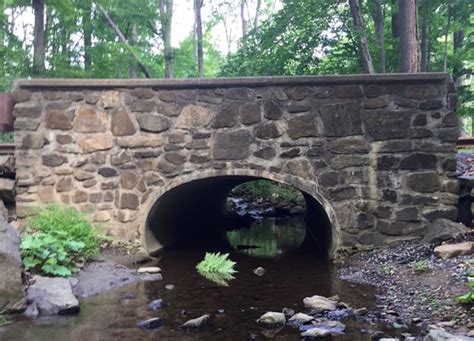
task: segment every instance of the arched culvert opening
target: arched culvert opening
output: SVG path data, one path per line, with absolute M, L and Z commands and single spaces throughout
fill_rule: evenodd
M 270 206 L 271 202 L 264 203 L 270 211 L 263 216 L 273 218 L 273 225 L 268 227 L 268 220 L 262 225 L 262 219 L 255 217 L 248 219 L 252 212 L 245 212 L 239 215 L 235 205 L 236 195 L 231 191 L 243 184 L 249 184 L 263 178 L 253 176 L 231 175 L 222 175 L 187 181 L 175 186 L 160 194 L 152 206 L 146 218 L 144 229 L 144 238 L 145 246 L 150 253 L 156 253 L 166 247 L 178 245 L 194 248 L 205 248 L 209 251 L 236 248 L 249 249 L 260 245 L 252 245 L 252 240 L 245 241 L 245 233 L 233 232 L 259 223 L 265 230 L 279 230 L 285 235 L 281 244 L 274 246 L 280 251 L 298 244 L 298 249 L 303 249 L 315 251 L 320 255 L 331 257 L 334 249 L 334 233 L 331 221 L 325 209 L 313 195 L 299 188 L 294 190 L 301 197 L 294 209 L 298 212 L 293 216 L 302 220 L 303 232 L 295 226 L 292 235 L 288 238 L 292 231 L 290 226 L 279 228 L 278 223 L 279 215 L 285 216 L 285 208 L 280 205 Z M 234 205 L 228 204 L 234 200 Z M 253 215 L 260 215 L 261 211 Z

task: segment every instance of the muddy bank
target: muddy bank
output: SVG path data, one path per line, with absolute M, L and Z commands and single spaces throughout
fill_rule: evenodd
M 473 255 L 443 259 L 437 258 L 433 253 L 434 245 L 427 244 L 417 240 L 397 243 L 381 249 L 358 253 L 347 259 L 342 267 L 338 270 L 338 274 L 341 279 L 353 282 L 374 285 L 380 288 L 380 294 L 376 295 L 377 308 L 374 314 L 377 318 L 403 329 L 415 326 L 426 332 L 429 325 L 436 325 L 458 334 L 474 336 L 474 318 L 473 311 L 457 302 L 456 297 L 466 293 L 470 290 L 467 283 L 468 272 L 474 265 Z

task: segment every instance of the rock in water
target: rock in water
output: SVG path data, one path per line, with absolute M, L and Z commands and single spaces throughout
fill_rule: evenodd
M 438 246 L 434 249 L 434 253 L 437 257 L 444 258 L 450 258 L 462 255 L 469 255 L 473 253 L 474 249 L 474 242 L 462 242 L 464 243 L 450 244 L 446 244 Z
M 144 329 L 155 329 L 160 327 L 164 324 L 164 320 L 158 317 L 157 318 L 153 318 L 145 320 L 139 321 L 137 324 L 138 327 Z
M 148 309 L 154 311 L 155 311 L 161 308 L 166 305 L 166 302 L 162 299 L 158 299 L 153 301 L 148 304 Z
M 34 276 L 33 279 L 34 283 L 28 288 L 27 293 L 28 301 L 36 304 L 41 315 L 69 314 L 79 313 L 79 303 L 75 296 L 72 293 L 71 285 L 69 279 L 59 278 L 53 278 L 38 276 Z
M 210 316 L 209 314 L 205 314 L 205 315 L 189 320 L 182 325 L 178 327 L 179 330 L 192 331 L 197 331 L 201 330 L 207 326 L 210 322 Z
M 0 312 L 2 311 L 15 312 L 24 310 L 26 307 L 26 297 L 22 282 L 22 262 L 19 250 L 20 240 L 19 233 L 3 219 L 0 219 Z
M 267 327 L 276 327 L 284 325 L 286 323 L 286 319 L 284 313 L 278 312 L 266 312 L 266 313 L 262 315 L 259 319 L 256 320 L 256 323 Z
M 424 236 L 423 241 L 430 243 L 436 241 L 442 241 L 450 239 L 455 239 L 460 237 L 466 234 L 468 230 L 464 225 L 445 219 L 439 219 L 435 220 L 427 229 Z
M 298 313 L 294 315 L 288 320 L 288 325 L 293 326 L 291 327 L 299 328 L 301 324 L 302 325 L 308 323 L 314 320 L 314 317 L 311 316 L 303 313 Z
M 161 273 L 161 268 L 157 267 L 142 267 L 137 270 L 137 272 L 140 274 L 147 273 L 152 274 Z
M 428 334 L 424 337 L 423 341 L 466 341 L 473 340 L 473 338 L 461 336 L 454 335 L 449 333 L 444 330 L 440 329 L 431 329 Z
M 305 308 L 309 309 L 314 312 L 318 313 L 326 311 L 331 311 L 336 310 L 337 302 L 335 301 L 330 300 L 327 298 L 322 296 L 314 295 L 315 296 L 303 298 L 303 301 Z
M 322 340 L 323 339 L 330 339 L 331 335 L 327 330 L 322 329 L 315 327 L 301 333 L 301 336 L 305 338 L 316 339 Z
M 266 270 L 262 267 L 259 267 L 255 269 L 254 268 L 253 273 L 256 274 L 258 276 L 263 276 L 265 274 Z

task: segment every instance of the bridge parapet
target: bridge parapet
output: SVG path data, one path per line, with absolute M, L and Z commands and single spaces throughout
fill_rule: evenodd
M 19 218 L 27 217 L 35 206 L 57 201 L 71 204 L 82 210 L 92 211 L 95 221 L 108 223 L 110 234 L 122 239 L 134 239 L 147 229 L 147 216 L 159 194 L 181 182 L 202 178 L 206 175 L 241 175 L 270 178 L 296 186 L 319 200 L 328 213 L 333 229 L 333 249 L 361 244 L 377 244 L 422 233 L 427 224 L 439 217 L 453 219 L 457 218 L 458 182 L 454 179 L 456 142 L 458 136 L 454 91 L 447 74 L 428 74 L 280 77 L 201 80 L 21 80 L 16 83 L 15 129 L 17 184 L 17 213 Z

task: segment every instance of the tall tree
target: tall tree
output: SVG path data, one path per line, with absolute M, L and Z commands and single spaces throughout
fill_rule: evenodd
M 173 0 L 159 0 L 159 6 L 161 26 L 161 31 L 164 47 L 165 71 L 165 78 L 173 78 L 173 52 L 171 42 L 171 30 L 172 24 L 173 4 Z
M 383 0 L 373 0 L 372 9 L 372 16 L 374 21 L 377 40 L 379 47 L 379 54 L 380 72 L 384 73 L 386 72 L 385 51 L 384 27 L 383 3 Z
M 361 8 L 360 0 L 349 0 L 349 3 L 354 26 L 357 35 L 358 45 L 358 49 L 360 57 L 365 73 L 371 74 L 376 73 L 374 69 L 371 55 L 368 46 L 368 41 Z
M 196 50 L 197 55 L 198 73 L 199 77 L 204 77 L 204 69 L 203 46 L 203 34 L 202 30 L 201 9 L 203 4 L 203 0 L 194 0 L 195 25 L 195 29 L 197 45 Z
M 34 28 L 34 39 L 33 44 L 34 48 L 33 59 L 33 72 L 37 74 L 45 71 L 45 24 L 44 19 L 45 15 L 45 4 L 44 0 L 32 0 L 32 4 L 33 8 L 35 21 Z
M 419 71 L 418 44 L 418 36 L 417 27 L 418 25 L 416 0 L 399 0 L 399 18 L 400 40 L 400 71 L 411 73 Z

